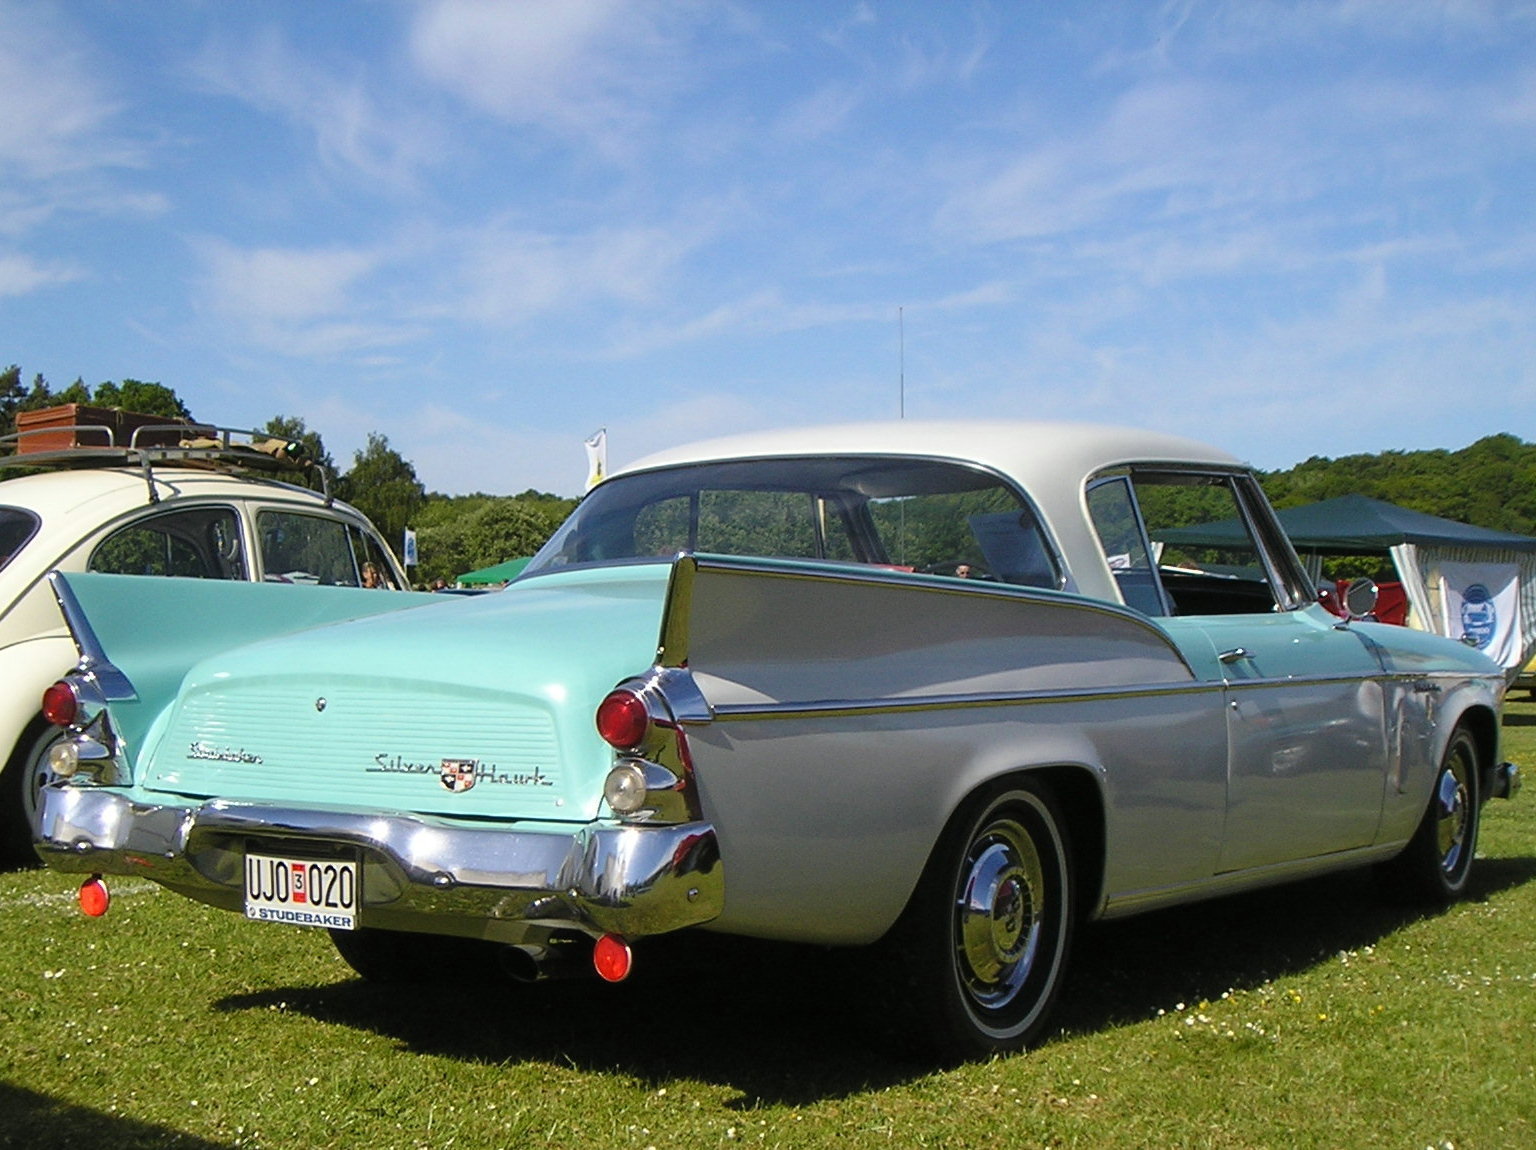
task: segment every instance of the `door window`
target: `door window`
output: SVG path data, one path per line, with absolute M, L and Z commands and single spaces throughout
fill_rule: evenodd
M 1134 469 L 1122 474 L 1098 479 L 1088 491 L 1089 510 L 1103 550 L 1126 604 L 1153 615 L 1213 615 L 1270 613 L 1307 602 L 1304 575 L 1257 488 L 1246 476 L 1213 472 Z

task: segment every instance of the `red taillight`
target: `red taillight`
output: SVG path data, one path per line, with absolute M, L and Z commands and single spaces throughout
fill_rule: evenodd
M 644 700 L 632 690 L 621 688 L 613 691 L 600 703 L 596 713 L 596 726 L 601 737 L 616 749 L 630 749 L 640 746 L 644 741 L 650 725 L 650 717 Z
M 42 696 L 42 714 L 47 721 L 61 727 L 67 727 L 76 720 L 79 710 L 78 699 L 69 684 L 60 680 L 47 688 Z
M 594 946 L 593 961 L 596 972 L 605 980 L 612 983 L 620 982 L 627 978 L 633 966 L 633 954 L 627 942 L 620 936 L 610 933 L 600 937 Z
M 78 898 L 80 908 L 86 916 L 99 917 L 106 913 L 110 904 L 110 893 L 101 875 L 94 875 L 83 883 L 79 890 Z

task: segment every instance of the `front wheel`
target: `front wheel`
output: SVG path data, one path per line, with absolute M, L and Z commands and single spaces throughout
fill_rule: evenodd
M 1433 904 L 1446 904 L 1463 895 L 1468 887 L 1480 821 L 1479 762 L 1475 740 L 1465 728 L 1458 728 L 1453 734 L 1443 756 L 1425 813 L 1412 839 L 1400 855 L 1382 866 L 1380 873 L 1390 893 Z
M 1050 790 L 1041 781 L 1023 780 L 984 796 L 954 821 L 937 848 L 899 925 L 887 941 L 905 974 L 905 990 L 930 1043 L 945 1056 L 968 1058 L 1021 1049 L 1040 1034 L 1061 987 L 1073 932 L 1074 883 L 1066 829 Z

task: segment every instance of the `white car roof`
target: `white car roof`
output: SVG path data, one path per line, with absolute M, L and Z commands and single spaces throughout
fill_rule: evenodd
M 0 481 L 0 505 L 24 508 L 38 513 L 45 521 L 61 514 L 71 514 L 90 504 L 126 509 L 150 503 L 149 487 L 142 471 L 132 468 L 92 468 L 47 471 Z M 152 473 L 157 498 L 164 501 L 181 496 L 251 498 L 268 498 L 278 501 L 308 503 L 323 507 L 324 499 L 314 491 L 284 483 L 246 477 L 239 478 L 211 470 L 157 466 Z
M 965 460 L 988 466 L 1014 477 L 1038 497 L 1065 483 L 1076 493 L 1088 475 L 1126 463 L 1186 462 L 1226 467 L 1242 466 L 1237 457 L 1192 439 L 1131 428 L 1067 422 L 1021 421 L 894 421 L 822 426 L 742 434 L 689 444 L 648 455 L 615 471 L 615 475 L 665 466 L 713 460 L 802 455 L 857 454 L 909 455 Z

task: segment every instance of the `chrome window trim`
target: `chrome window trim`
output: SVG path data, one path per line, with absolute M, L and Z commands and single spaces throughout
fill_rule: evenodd
M 864 700 L 842 699 L 761 703 L 724 703 L 712 707 L 712 718 L 726 721 L 744 719 L 790 719 L 808 716 L 868 714 L 1054 704 L 1199 694 L 1223 694 L 1281 687 L 1295 688 L 1329 684 L 1381 683 L 1411 681 L 1423 676 L 1397 675 L 1362 677 L 1345 674 L 1241 680 L 1203 680 L 1185 684 L 1062 689 L 1026 692 L 988 692 L 959 695 L 932 695 Z M 677 720 L 688 725 L 709 722 L 710 717 L 690 715 Z

